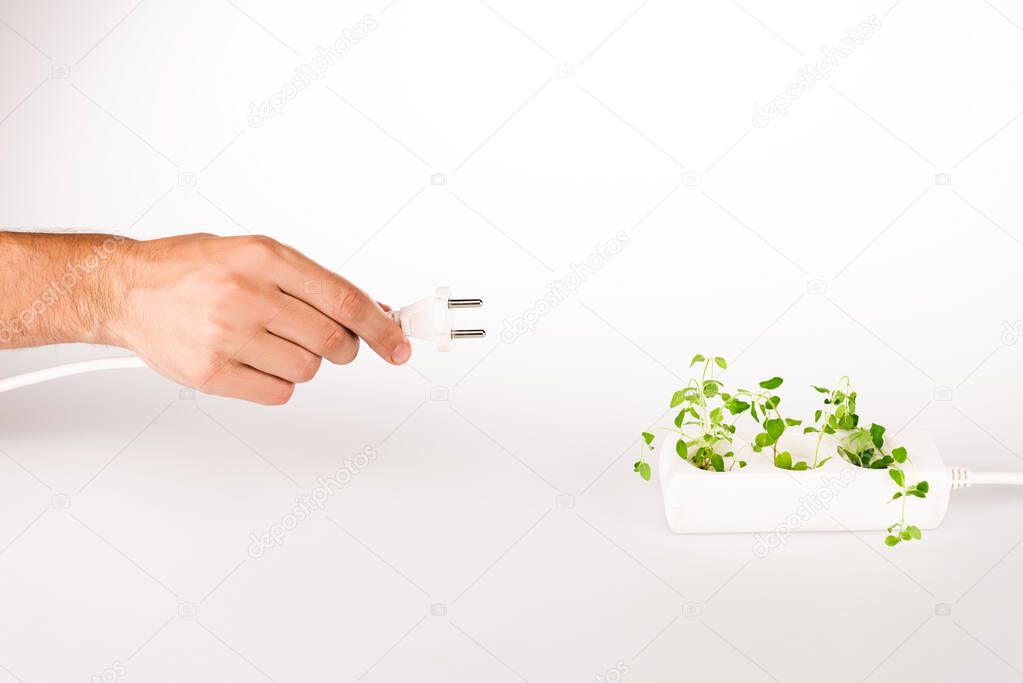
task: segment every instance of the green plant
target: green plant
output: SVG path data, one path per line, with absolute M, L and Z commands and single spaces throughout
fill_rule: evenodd
M 843 376 L 839 381 L 838 388 L 832 390 L 815 385 L 811 387 L 819 393 L 828 395 L 824 400 L 824 408 L 815 410 L 812 426 L 804 427 L 804 434 L 811 433 L 818 433 L 814 455 L 814 467 L 818 467 L 830 460 L 832 456 L 820 460 L 820 452 L 824 435 L 833 435 L 840 429 L 849 431 L 857 427 L 859 418 L 856 412 L 856 392 L 851 390 L 849 377 Z
M 815 391 L 826 395 L 823 408 L 816 410 L 814 414 L 814 425 L 804 429 L 804 433 L 818 433 L 815 457 L 816 464 L 824 435 L 840 434 L 843 440 L 837 447 L 838 454 L 855 466 L 870 469 L 887 469 L 890 478 L 898 488 L 889 502 L 901 500 L 901 510 L 899 520 L 887 528 L 888 536 L 884 539 L 887 545 L 894 546 L 903 541 L 920 540 L 923 532 L 917 527 L 906 522 L 906 503 L 910 497 L 925 498 L 929 490 L 929 484 L 925 481 L 910 483 L 907 477 L 905 466 L 913 464 L 905 447 L 888 448 L 885 439 L 886 427 L 873 422 L 868 429 L 861 426 L 856 404 L 858 394 L 852 390 L 849 377 L 842 377 L 836 390 L 814 386 Z
M 760 382 L 758 391 L 739 389 L 737 395 L 749 399 L 749 403 L 735 399 L 740 413 L 748 406 L 752 418 L 760 425 L 763 431 L 755 435 L 752 448 L 757 453 L 770 446 L 775 467 L 789 470 L 808 470 L 808 465 L 805 461 L 794 462 L 790 451 L 778 451 L 778 442 L 788 427 L 801 425 L 801 421 L 783 416 L 778 408 L 782 398 L 772 392 L 783 384 L 783 378 L 776 376 Z
M 746 466 L 746 461 L 737 461 L 731 448 L 736 426 L 727 420 L 726 409 L 732 417 L 744 411 L 749 405 L 724 392 L 724 384 L 715 377 L 716 371 L 727 369 L 727 362 L 723 357 L 698 354 L 691 359 L 690 368 L 700 365 L 700 379 L 693 377 L 684 388 L 674 392 L 670 401 L 669 408 L 678 410 L 673 421 L 674 427 L 657 427 L 654 431 L 665 431 L 674 434 L 676 439 L 675 449 L 679 457 L 704 470 L 720 472 L 733 469 L 737 465 L 741 468 Z M 645 480 L 650 480 L 651 468 L 645 457 L 646 453 L 655 449 L 655 434 L 643 431 L 640 447 L 640 459 L 634 463 L 634 470 Z M 718 451 L 728 449 L 723 454 Z

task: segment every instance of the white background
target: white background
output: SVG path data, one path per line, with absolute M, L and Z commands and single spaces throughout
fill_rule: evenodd
M 265 233 L 294 245 L 392 305 L 409 303 L 444 283 L 487 304 L 459 319 L 492 333 L 445 356 L 418 344 L 409 367 L 396 370 L 367 352 L 349 367 L 327 367 L 284 408 L 270 409 L 185 393 L 146 370 L 77 377 L 0 396 L 0 681 L 220 681 L 593 681 L 620 665 L 626 680 L 1016 680 L 1023 676 L 1022 505 L 1015 491 L 972 490 L 957 495 L 945 524 L 919 542 L 887 550 L 879 533 L 795 535 L 764 559 L 754 559 L 752 536 L 673 536 L 666 528 L 656 479 L 645 484 L 631 471 L 641 430 L 657 424 L 693 353 L 717 353 L 731 360 L 730 383 L 784 376 L 790 412 L 803 417 L 815 398 L 806 386 L 852 375 L 867 420 L 932 432 L 950 463 L 1017 469 L 1022 303 L 1023 9 L 1008 0 L 857 2 L 524 2 L 467 0 L 330 3 L 3 0 L 0 11 L 0 224 L 9 228 L 94 229 L 147 238 L 184 232 Z M 251 537 L 282 521 L 298 497 L 368 446 L 380 455 L 317 512 L 257 560 L 247 553 Z M 256 129 L 249 112 L 367 14 L 378 26 L 318 80 Z M 766 104 L 872 14 L 882 26 L 764 128 L 753 126 L 754 104 Z M 500 333 L 620 230 L 631 242 L 518 339 Z M 65 347 L 0 353 L 3 376 L 113 350 Z

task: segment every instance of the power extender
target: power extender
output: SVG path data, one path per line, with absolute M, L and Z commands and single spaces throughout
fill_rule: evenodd
M 737 448 L 735 460 L 748 463 L 724 472 L 707 471 L 693 465 L 676 454 L 674 440 L 664 439 L 660 446 L 659 470 L 668 527 L 675 533 L 885 530 L 900 520 L 902 500 L 891 500 L 899 488 L 893 482 L 887 470 L 858 467 L 836 455 L 819 467 L 798 471 L 775 467 L 770 448 L 756 454 L 749 445 Z M 906 478 L 912 482 L 927 481 L 930 489 L 925 498 L 912 497 L 905 501 L 907 519 L 921 529 L 937 528 L 946 515 L 951 490 L 969 485 L 968 470 L 945 467 L 934 440 L 927 434 L 917 433 L 891 440 L 893 446 L 904 446 L 912 457 L 905 467 Z M 818 436 L 788 432 L 779 440 L 778 450 L 802 454 L 815 452 Z M 835 454 L 837 441 L 825 436 L 820 453 Z M 983 483 L 1014 483 L 1009 481 L 986 481 Z

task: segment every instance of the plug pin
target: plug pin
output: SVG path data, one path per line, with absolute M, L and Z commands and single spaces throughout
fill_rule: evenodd
M 480 308 L 482 305 L 482 300 L 477 298 L 470 299 L 448 299 L 448 309 L 467 308 Z
M 451 339 L 476 338 L 482 338 L 486 336 L 486 331 L 482 329 L 456 329 L 451 331 Z

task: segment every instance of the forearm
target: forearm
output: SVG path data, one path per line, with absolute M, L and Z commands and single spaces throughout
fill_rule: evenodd
M 124 237 L 101 234 L 60 234 L 0 232 L 0 349 L 70 342 L 121 344 L 114 331 L 119 312 L 118 303 L 124 299 L 123 280 L 118 273 L 124 252 L 134 242 Z

